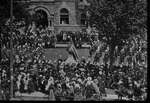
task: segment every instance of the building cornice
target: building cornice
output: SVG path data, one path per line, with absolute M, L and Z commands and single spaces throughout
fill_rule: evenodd
M 22 2 L 25 3 L 27 2 L 36 3 L 34 2 L 39 3 L 44 3 L 57 2 L 75 2 L 77 0 L 17 0 L 17 2 Z

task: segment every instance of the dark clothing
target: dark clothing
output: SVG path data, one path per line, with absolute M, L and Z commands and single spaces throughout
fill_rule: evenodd
M 20 90 L 18 90 L 22 93 L 24 93 L 25 92 L 24 87 L 24 83 L 23 79 L 21 79 L 20 84 Z
M 35 90 L 35 86 L 32 80 L 29 80 L 28 91 L 30 93 L 34 92 Z
M 92 85 L 88 85 L 86 88 L 86 98 L 88 98 L 92 97 L 95 92 L 95 90 L 93 86 Z

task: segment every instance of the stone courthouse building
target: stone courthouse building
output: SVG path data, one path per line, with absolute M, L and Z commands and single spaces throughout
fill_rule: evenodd
M 46 22 L 48 27 L 53 30 L 57 32 L 66 31 L 80 31 L 85 28 L 86 28 L 87 24 L 86 21 L 87 17 L 86 14 L 87 14 L 85 9 L 84 8 L 84 7 L 89 5 L 88 1 L 86 0 L 26 0 L 24 1 L 28 2 L 29 8 L 28 8 L 30 13 L 36 12 L 40 12 L 44 14 L 45 14 L 46 17 L 45 18 L 47 22 Z

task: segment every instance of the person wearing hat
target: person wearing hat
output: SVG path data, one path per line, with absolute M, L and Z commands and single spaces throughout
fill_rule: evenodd
M 61 100 L 60 97 L 62 92 L 62 88 L 60 83 L 58 83 L 56 84 L 55 93 L 54 91 L 56 101 L 60 101 Z
M 45 90 L 48 91 L 49 91 L 49 100 L 51 101 L 55 101 L 54 88 L 54 78 L 50 76 L 47 84 Z
M 44 93 L 45 93 L 45 87 L 47 83 L 47 81 L 45 77 L 46 76 L 42 76 L 41 85 L 41 92 Z
M 75 86 L 75 92 L 74 101 L 78 101 L 83 100 L 84 96 L 83 95 L 82 89 L 84 88 L 80 88 L 82 87 L 77 85 L 77 84 L 75 84 L 76 88 Z
M 38 91 L 41 91 L 42 89 L 42 75 L 40 73 L 38 80 Z
M 70 84 L 69 89 L 69 96 L 71 97 L 70 100 L 74 100 L 74 89 L 73 85 Z
M 140 80 L 136 80 L 138 81 L 134 81 L 134 95 L 136 100 L 140 100 L 141 98 L 142 93 L 141 88 Z
M 133 84 L 130 83 L 129 85 L 128 92 L 127 90 L 128 95 L 127 96 L 129 100 L 133 100 Z
M 66 74 L 62 68 L 59 72 L 61 77 L 65 77 Z
M 85 93 L 86 99 L 88 99 L 92 97 L 95 90 L 94 89 L 93 84 L 92 86 L 93 80 L 92 82 L 92 77 L 88 77 L 87 80 L 86 84 L 85 85 Z
M 119 89 L 120 90 L 116 91 L 117 96 L 118 94 L 118 99 L 121 100 L 122 100 L 123 95 L 124 96 L 123 92 L 124 94 L 124 89 L 123 80 L 121 78 L 118 83 Z
M 3 91 L 1 83 L 2 85 L 2 81 L 1 77 L 2 78 L 0 73 L 0 100 L 3 100 Z M 0 67 L 0 69 L 1 69 L 1 68 Z
M 35 91 L 35 85 L 33 79 L 30 77 L 28 77 L 28 93 L 31 93 Z
M 20 90 L 20 86 L 21 84 L 20 83 L 22 75 L 20 73 L 17 77 L 17 81 L 16 81 L 18 92 Z
M 24 93 L 25 92 L 24 88 L 25 84 L 24 86 L 24 82 L 23 78 L 24 80 L 24 75 L 22 75 L 20 82 L 20 90 L 19 88 L 20 93 Z
M 97 99 L 101 99 L 101 94 L 98 84 L 99 83 L 98 79 L 94 79 L 93 86 L 95 90 L 96 94 L 98 97 Z
M 21 65 L 19 69 L 20 71 L 24 71 L 25 69 L 24 65 L 25 66 L 24 62 L 23 64 L 22 62 Z

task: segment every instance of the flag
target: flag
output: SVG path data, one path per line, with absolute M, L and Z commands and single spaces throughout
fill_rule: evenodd
M 73 58 L 77 61 L 79 58 L 77 50 L 74 45 L 75 44 L 72 44 L 68 46 L 68 50 L 67 50 L 69 54 L 73 56 Z
M 77 63 L 73 56 L 69 54 L 69 56 L 65 62 L 65 64 L 72 64 L 70 65 L 75 64 Z

